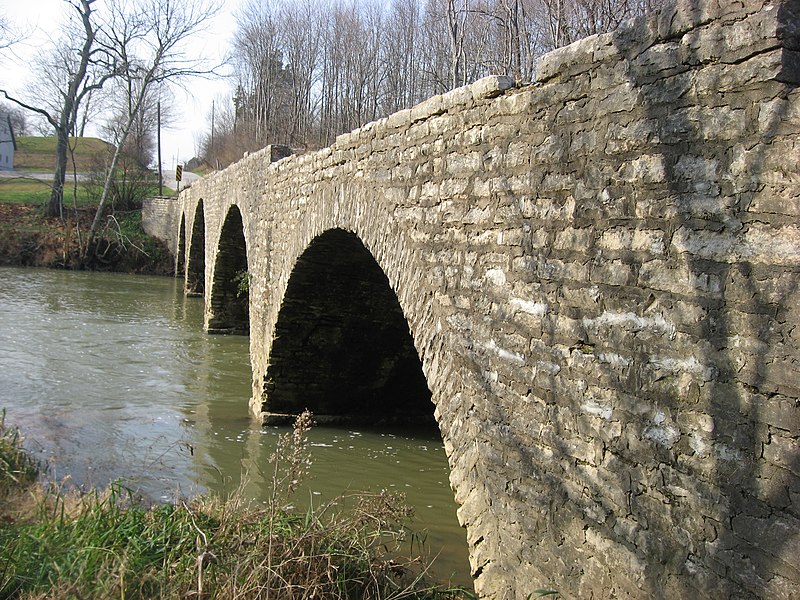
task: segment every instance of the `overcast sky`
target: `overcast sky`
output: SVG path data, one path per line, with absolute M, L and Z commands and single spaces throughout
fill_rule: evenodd
M 33 75 L 28 65 L 32 56 L 48 48 L 50 37 L 65 20 L 65 14 L 68 7 L 64 0 L 0 0 L 0 13 L 4 14 L 15 28 L 28 34 L 23 41 L 13 48 L 13 55 L 4 55 L 0 62 L 0 86 L 23 96 L 26 83 L 30 81 Z M 170 128 L 162 130 L 162 160 L 164 169 L 172 169 L 177 162 L 184 163 L 194 156 L 199 139 L 211 126 L 206 122 L 211 110 L 212 101 L 227 98 L 230 87 L 229 82 L 222 79 L 212 80 L 195 79 L 187 82 L 188 93 L 173 86 L 173 100 L 176 117 Z M 235 26 L 234 13 L 242 0 L 224 0 L 224 10 L 210 22 L 206 33 L 191 41 L 191 47 L 196 48 L 198 54 L 220 62 L 228 50 Z

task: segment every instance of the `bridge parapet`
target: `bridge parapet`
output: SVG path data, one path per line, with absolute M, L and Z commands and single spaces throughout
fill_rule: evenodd
M 142 225 L 145 233 L 163 241 L 173 253 L 177 252 L 178 242 L 177 234 L 181 208 L 176 198 L 164 197 L 153 197 L 144 199 L 142 211 Z
M 786 598 L 800 595 L 800 513 L 800 374 L 798 288 L 800 281 L 800 238 L 798 2 L 683 0 L 672 6 L 541 58 L 538 83 L 517 89 L 505 78 L 489 78 L 340 136 L 330 148 L 270 164 L 268 153 L 256 153 L 181 193 L 188 262 L 198 206 L 202 206 L 207 324 L 221 304 L 213 299 L 223 224 L 234 209 L 239 211 L 246 250 L 254 413 L 260 416 L 289 397 L 287 381 L 310 381 L 309 390 L 342 384 L 307 358 L 315 347 L 339 343 L 341 351 L 323 355 L 327 365 L 346 355 L 368 362 L 340 324 L 362 314 L 395 345 L 417 352 L 447 451 L 461 523 L 466 527 L 477 591 L 485 597 L 523 598 L 541 586 L 557 588 L 565 597 L 722 596 Z M 411 343 L 387 332 L 396 328 L 378 291 L 383 287 L 395 297 Z M 373 289 L 352 298 L 359 310 L 321 303 L 326 290 Z M 387 359 L 374 367 L 375 380 L 397 381 L 398 362 Z M 373 261 L 384 275 L 362 276 L 361 260 Z

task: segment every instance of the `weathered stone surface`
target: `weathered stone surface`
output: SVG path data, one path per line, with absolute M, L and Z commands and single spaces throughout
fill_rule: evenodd
M 241 213 L 250 281 L 250 342 L 254 377 L 252 409 L 257 416 L 270 412 L 271 395 L 289 380 L 317 386 L 319 375 L 279 340 L 313 344 L 342 335 L 337 324 L 362 316 L 377 332 L 393 329 L 376 291 L 383 286 L 395 295 L 424 374 L 451 466 L 451 480 L 470 548 L 477 589 L 483 597 L 523 599 L 539 588 L 557 588 L 564 597 L 800 597 L 797 526 L 800 515 L 800 322 L 800 248 L 797 132 L 800 98 L 791 69 L 798 45 L 797 0 L 681 0 L 660 12 L 628 22 L 620 30 L 555 51 L 540 59 L 538 84 L 517 90 L 501 78 L 478 82 L 343 136 L 330 148 L 270 164 L 260 152 L 182 192 L 171 239 L 178 241 L 189 290 L 206 293 L 209 324 L 220 307 L 218 261 L 226 216 L 236 207 Z M 331 312 L 318 296 L 362 280 L 331 262 L 338 285 L 300 294 L 294 276 L 326 261 L 306 259 L 332 232 L 361 244 L 386 277 L 370 279 L 356 309 Z M 375 368 L 376 377 L 398 373 L 388 359 Z
M 169 248 L 174 249 L 178 247 L 178 225 L 181 207 L 176 198 L 160 197 L 158 198 L 148 198 L 143 202 L 142 217 L 143 228 L 147 234 L 162 240 L 167 243 Z

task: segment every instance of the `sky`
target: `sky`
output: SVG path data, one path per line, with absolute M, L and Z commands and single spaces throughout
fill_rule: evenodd
M 25 38 L 13 47 L 13 54 L 8 51 L 0 57 L 0 87 L 25 98 L 25 85 L 32 79 L 33 74 L 29 65 L 31 57 L 47 48 L 59 25 L 64 22 L 68 6 L 64 0 L 0 0 L 0 11 L 15 28 L 26 33 Z M 175 86 L 171 87 L 175 118 L 168 128 L 162 128 L 162 167 L 166 170 L 173 169 L 176 163 L 184 163 L 194 157 L 200 139 L 210 128 L 209 118 L 213 101 L 223 102 L 227 100 L 231 87 L 230 81 L 221 77 L 209 80 L 196 78 L 186 81 L 187 92 Z M 213 64 L 219 64 L 223 61 L 235 30 L 235 12 L 242 0 L 223 0 L 222 10 L 208 25 L 206 31 L 192 39 L 189 46 L 200 56 L 207 56 Z M 96 135 L 96 131 L 87 131 L 87 135 Z

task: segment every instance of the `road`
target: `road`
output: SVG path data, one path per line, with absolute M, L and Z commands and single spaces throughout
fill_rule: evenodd
M 175 175 L 174 170 L 163 171 L 164 185 L 173 190 L 177 190 L 177 185 L 174 177 Z M 180 187 L 182 189 L 198 180 L 201 176 L 191 172 L 185 171 L 184 170 Z
M 48 182 L 52 181 L 53 174 L 49 172 L 31 172 L 7 170 L 0 170 L 0 179 L 29 179 Z M 163 172 L 164 180 L 164 186 L 174 190 L 178 189 L 174 178 L 175 174 L 174 170 Z M 184 171 L 181 183 L 181 189 L 200 179 L 200 176 L 191 172 Z M 78 181 L 87 181 L 91 174 L 86 173 L 77 173 L 77 177 Z M 69 173 L 67 179 L 71 180 L 73 174 Z
M 52 181 L 53 177 L 53 172 L 31 172 L 8 170 L 0 170 L 0 178 L 5 179 L 31 179 L 39 181 Z M 88 179 L 89 175 L 85 173 L 78 173 L 76 178 L 80 181 L 84 181 Z M 72 174 L 69 174 L 68 178 L 71 179 Z

